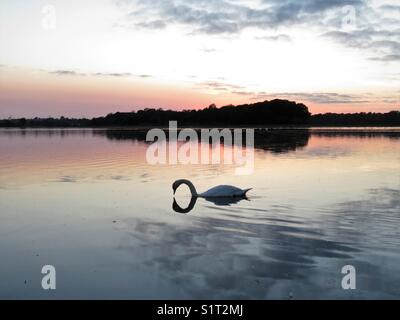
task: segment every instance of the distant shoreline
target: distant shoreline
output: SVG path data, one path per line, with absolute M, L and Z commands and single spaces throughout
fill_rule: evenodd
M 179 128 L 299 128 L 322 127 L 400 127 L 400 111 L 393 111 L 385 113 L 373 113 L 369 112 L 340 114 L 336 113 L 329 113 L 312 115 L 304 104 L 286 100 L 275 99 L 271 101 L 266 101 L 236 106 L 231 105 L 218 108 L 214 105 L 198 110 L 185 110 L 179 111 L 159 109 L 147 109 L 130 112 L 121 112 L 111 113 L 106 116 L 89 119 L 83 118 L 79 119 L 62 117 L 58 118 L 38 118 L 28 119 L 24 118 L 0 120 L 0 128 L 109 128 L 113 127 L 145 129 L 156 128 L 167 128 L 170 121 L 176 121 Z
M 178 126 L 178 130 L 189 128 L 196 130 L 207 129 L 226 129 L 230 130 L 239 129 L 270 130 L 314 130 L 312 131 L 320 130 L 331 130 L 342 129 L 348 131 L 353 130 L 357 131 L 358 130 L 368 131 L 368 129 L 379 129 L 386 130 L 396 129 L 400 130 L 400 125 L 395 125 L 389 126 L 385 125 L 353 126 L 338 125 L 332 126 L 287 126 L 284 125 L 280 126 L 237 126 L 233 127 L 231 126 L 227 127 L 215 126 Z M 168 126 L 87 126 L 83 127 L 61 126 L 38 126 L 12 127 L 0 126 L 0 129 L 8 130 L 20 130 L 43 129 L 66 130 L 64 129 L 73 130 L 146 130 L 156 129 L 169 130 Z

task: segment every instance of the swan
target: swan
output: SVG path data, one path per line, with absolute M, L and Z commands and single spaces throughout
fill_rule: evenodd
M 245 200 L 249 201 L 246 196 L 242 196 L 240 197 L 219 197 L 205 198 L 205 200 L 211 202 L 215 205 L 220 206 L 228 206 L 239 203 L 243 200 Z M 194 208 L 196 204 L 198 197 L 194 197 L 192 196 L 189 204 L 186 208 L 182 208 L 178 203 L 174 196 L 172 208 L 176 212 L 182 214 L 187 214 L 191 212 Z
M 174 194 L 180 185 L 185 184 L 189 187 L 192 197 L 213 198 L 245 197 L 247 192 L 251 190 L 252 188 L 242 190 L 242 189 L 232 186 L 226 185 L 222 185 L 212 188 L 205 192 L 198 194 L 195 187 L 191 181 L 185 179 L 181 179 L 174 182 L 172 186 Z

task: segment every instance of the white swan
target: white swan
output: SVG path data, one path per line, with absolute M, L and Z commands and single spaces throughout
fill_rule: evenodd
M 242 189 L 232 186 L 227 185 L 223 185 L 217 186 L 205 192 L 198 194 L 192 182 L 185 179 L 181 179 L 174 182 L 172 186 L 174 194 L 180 185 L 185 184 L 189 187 L 192 197 L 213 198 L 217 198 L 240 197 L 245 197 L 247 192 L 251 190 L 251 188 L 242 190 Z

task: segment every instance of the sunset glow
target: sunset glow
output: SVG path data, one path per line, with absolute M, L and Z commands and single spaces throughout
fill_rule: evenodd
M 382 0 L 360 1 L 309 1 L 290 6 L 291 1 L 261 0 L 180 1 L 112 0 L 65 1 L 60 0 L 49 3 L 35 0 L 20 2 L 2 1 L 0 15 L 0 118 L 47 116 L 92 117 L 118 111 L 129 111 L 149 107 L 180 109 L 201 108 L 214 103 L 218 106 L 283 98 L 305 103 L 312 113 L 333 112 L 384 112 L 399 109 L 400 93 L 400 30 L 398 2 Z

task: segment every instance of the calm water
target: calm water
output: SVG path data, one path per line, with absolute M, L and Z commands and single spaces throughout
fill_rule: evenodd
M 274 131 L 257 138 L 254 175 L 236 177 L 233 165 L 202 165 L 150 166 L 146 160 L 146 145 L 141 133 L 133 131 L 93 130 L 0 130 L 0 298 L 204 298 L 208 299 L 237 298 L 279 299 L 300 298 L 400 298 L 400 131 L 391 129 L 337 130 L 315 129 L 311 131 Z M 180 189 L 173 209 L 172 182 L 179 178 L 190 178 L 200 192 L 218 184 L 231 184 L 243 187 L 253 187 L 248 200 L 223 206 L 199 198 L 188 214 L 177 213 L 178 206 L 186 208 L 191 200 L 187 188 Z M 57 272 L 57 290 L 50 292 L 41 289 L 41 267 L 48 264 L 55 265 Z M 357 290 L 345 291 L 341 288 L 341 267 L 351 264 L 357 270 Z

